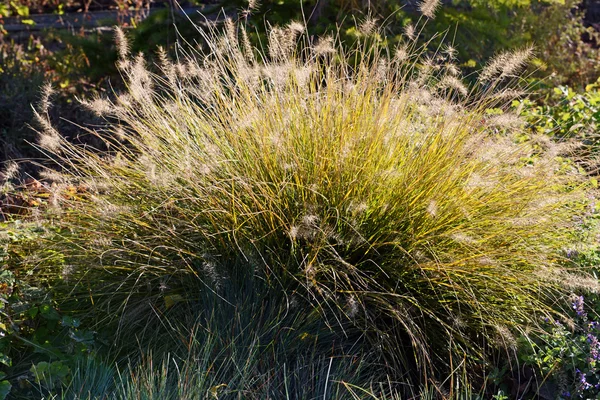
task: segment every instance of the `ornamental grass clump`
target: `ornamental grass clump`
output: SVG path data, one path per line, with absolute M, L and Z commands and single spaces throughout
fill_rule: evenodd
M 68 185 L 86 189 L 82 195 L 58 200 L 54 212 L 65 233 L 44 244 L 65 255 L 72 289 L 112 315 L 157 311 L 143 307 L 149 298 L 165 299 L 165 307 L 190 300 L 189 287 L 218 287 L 241 267 L 307 302 L 331 322 L 351 320 L 375 342 L 387 361 L 405 366 L 416 365 L 424 371 L 446 365 L 453 354 L 469 352 L 476 360 L 490 343 L 510 345 L 512 331 L 534 325 L 541 315 L 549 315 L 555 296 L 568 291 L 568 283 L 586 284 L 585 277 L 561 268 L 561 250 L 573 241 L 576 224 L 590 194 L 584 173 L 567 158 L 577 143 L 555 143 L 535 137 L 523 142 L 518 119 L 503 108 L 518 91 L 518 74 L 530 53 L 529 49 L 499 55 L 482 73 L 475 86 L 465 87 L 449 50 L 430 51 L 410 36 L 392 52 L 369 31 L 348 47 L 333 36 L 315 39 L 299 23 L 270 28 L 263 46 L 253 47 L 244 26 L 227 20 L 222 35 L 213 28 L 198 29 L 203 39 L 201 50 L 190 50 L 173 63 L 162 52 L 156 69 L 146 65 L 143 56 L 130 56 L 123 33 L 117 30 L 121 53 L 119 64 L 128 92 L 84 102 L 106 118 L 106 126 L 87 130 L 103 142 L 103 149 L 71 143 L 54 131 L 43 108 L 37 113 L 44 130 L 38 143 L 62 169 L 50 173 L 57 190 Z

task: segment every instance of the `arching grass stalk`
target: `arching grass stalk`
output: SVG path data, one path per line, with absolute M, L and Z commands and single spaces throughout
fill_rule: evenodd
M 251 47 L 244 27 L 227 21 L 224 34 L 202 29 L 203 49 L 171 62 L 164 55 L 158 73 L 149 72 L 142 56 L 130 57 L 122 32 L 120 67 L 129 91 L 112 100 L 102 98 L 87 103 L 108 119 L 107 128 L 89 131 L 104 141 L 106 152 L 69 143 L 53 129 L 42 109 L 38 116 L 45 129 L 38 143 L 64 168 L 54 180 L 87 188 L 86 197 L 60 205 L 61 223 L 72 233 L 46 244 L 67 256 L 72 281 L 98 305 L 117 315 L 133 307 L 134 299 L 161 298 L 172 288 L 207 280 L 217 284 L 235 272 L 221 266 L 240 258 L 263 279 L 305 296 L 326 315 L 346 315 L 370 333 L 392 361 L 412 359 L 424 372 L 445 365 L 449 354 L 467 352 L 477 359 L 489 343 L 511 343 L 511 331 L 533 325 L 548 313 L 555 296 L 569 290 L 568 284 L 588 282 L 561 267 L 561 250 L 572 241 L 577 216 L 583 213 L 589 192 L 584 174 L 565 157 L 577 143 L 552 143 L 542 138 L 519 142 L 519 120 L 509 113 L 495 114 L 517 92 L 512 85 L 531 50 L 500 55 L 482 72 L 476 88 L 466 89 L 449 51 L 430 53 L 409 36 L 393 55 L 367 34 L 349 50 L 331 36 L 313 40 L 300 23 L 269 29 L 266 49 Z

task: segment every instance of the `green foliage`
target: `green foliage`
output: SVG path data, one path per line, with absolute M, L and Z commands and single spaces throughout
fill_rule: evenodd
M 491 115 L 488 111 L 503 104 L 511 81 L 529 52 L 525 51 L 501 55 L 482 72 L 480 92 L 468 97 L 449 55 L 440 53 L 436 63 L 423 61 L 428 52 L 416 42 L 406 42 L 407 57 L 387 58 L 385 44 L 363 32 L 353 48 L 345 49 L 332 40 L 313 41 L 297 24 L 268 31 L 269 49 L 251 48 L 234 25 L 228 21 L 225 36 L 205 32 L 204 53 L 198 56 L 181 55 L 176 65 L 163 58 L 160 72 L 154 75 L 145 68 L 143 58 L 126 59 L 127 47 L 122 43 L 120 65 L 129 92 L 111 101 L 102 98 L 87 104 L 107 117 L 108 128 L 88 132 L 103 141 L 109 153 L 69 143 L 50 128 L 40 138 L 40 145 L 60 163 L 71 168 L 54 175 L 57 182 L 83 185 L 89 194 L 76 201 L 65 200 L 55 222 L 63 234 L 45 238 L 44 248 L 65 256 L 74 285 L 69 294 L 105 321 L 132 321 L 130 329 L 146 326 L 156 307 L 165 312 L 190 299 L 184 294 L 209 282 L 225 282 L 246 268 L 271 285 L 282 285 L 288 293 L 298 293 L 325 318 L 349 321 L 365 330 L 396 375 L 422 368 L 424 380 L 429 372 L 448 374 L 447 354 L 461 359 L 466 352 L 469 365 L 485 363 L 488 344 L 497 342 L 497 331 L 510 336 L 510 331 L 537 324 L 537 315 L 554 313 L 550 306 L 569 274 L 558 261 L 562 248 L 572 242 L 588 194 L 587 179 L 578 169 L 557 159 L 558 147 L 536 148 L 533 142 L 518 143 L 520 131 L 508 114 Z M 45 127 L 51 126 L 42 109 L 37 116 Z
M 600 58 L 600 52 L 598 51 L 599 37 L 596 29 L 590 26 L 586 26 L 583 21 L 583 11 L 579 9 L 578 2 L 567 1 L 564 7 L 549 8 L 541 12 L 537 18 L 531 18 L 531 40 L 535 43 L 539 60 L 536 66 L 540 71 L 539 75 L 554 85 L 569 85 L 581 91 L 586 85 L 598 79 L 598 71 L 596 67 Z
M 546 332 L 533 343 L 523 342 L 521 352 L 523 361 L 538 368 L 544 378 L 555 383 L 560 390 L 561 398 L 575 397 L 596 398 L 600 393 L 600 343 L 598 339 L 600 332 L 600 325 L 597 321 L 597 310 L 590 310 L 594 314 L 588 314 L 583 296 L 574 296 L 572 306 L 573 321 L 569 321 L 571 328 L 560 321 L 547 321 Z M 598 308 L 598 296 L 591 296 L 591 307 Z
M 463 87 L 454 63 L 473 69 L 499 50 L 532 41 L 542 44 L 536 66 L 558 70 L 558 80 L 579 84 L 595 74 L 588 69 L 597 53 L 579 39 L 587 31 L 569 5 L 500 0 L 460 2 L 442 7 L 439 19 L 426 25 L 422 42 L 408 40 L 403 31 L 416 18 L 412 9 L 396 10 L 385 30 L 366 30 L 347 17 L 338 33 L 348 47 L 315 38 L 360 4 L 352 1 L 304 3 L 314 14 L 308 21 L 313 33 L 296 38 L 298 26 L 264 30 L 264 24 L 241 18 L 250 46 L 235 25 L 224 23 L 225 37 L 206 34 L 201 51 L 177 52 L 178 64 L 159 53 L 157 75 L 149 72 L 141 58 L 118 57 L 109 35 L 51 36 L 67 47 L 36 66 L 34 57 L 4 62 L 0 76 L 11 90 L 6 108 L 15 124 L 2 131 L 10 144 L 16 130 L 33 117 L 23 105 L 35 102 L 23 87 L 30 80 L 38 84 L 48 69 L 60 87 L 75 92 L 122 73 L 128 93 L 93 102 L 94 109 L 107 117 L 101 128 L 85 132 L 93 141 L 72 144 L 57 136 L 45 109 L 37 119 L 46 130 L 40 145 L 62 172 L 44 171 L 54 184 L 41 214 L 51 228 L 5 225 L 7 268 L 0 275 L 1 324 L 0 357 L 10 373 L 0 378 L 0 398 L 13 387 L 13 395 L 67 398 L 207 398 L 340 398 L 395 398 L 407 392 L 433 398 L 444 389 L 462 397 L 452 362 L 459 358 L 470 379 L 495 368 L 487 357 L 523 329 L 536 329 L 541 315 L 561 319 L 553 304 L 584 272 L 565 266 L 564 247 L 578 248 L 579 231 L 589 229 L 586 204 L 594 186 L 561 146 L 566 138 L 581 140 L 595 149 L 599 94 L 594 83 L 583 94 L 559 85 L 541 105 L 525 99 L 514 103 L 531 126 L 523 133 L 503 103 L 516 71 L 496 70 L 496 78 Z M 523 358 L 573 393 L 598 377 L 595 364 L 590 362 L 592 325 L 580 321 L 575 330 L 553 323 Z M 187 39 L 197 30 L 165 9 L 130 30 L 131 51 L 149 53 L 160 43 L 169 51 L 184 40 L 175 36 L 174 21 Z M 256 13 L 282 25 L 302 18 L 296 2 L 266 2 Z M 498 367 L 488 378 L 497 399 L 507 398 L 506 371 Z M 247 299 L 233 295 L 248 290 L 234 278 L 242 270 L 246 281 L 261 280 Z M 461 51 L 458 61 L 442 44 L 445 36 L 433 34 L 453 26 L 446 35 Z M 113 354 L 97 353 L 104 338 L 115 344 L 117 364 L 111 362 Z M 408 52 L 408 58 L 386 58 L 386 50 L 397 47 Z M 374 10 L 385 15 L 397 2 L 376 2 Z M 586 263 L 595 264 L 599 253 L 590 250 Z M 78 196 L 62 196 L 74 187 L 82 189 Z M 465 398 L 490 398 L 474 394 L 467 387 Z M 551 26 L 567 27 L 562 37 Z M 542 140 L 554 136 L 558 145 Z
M 598 339 L 600 332 L 599 316 L 600 312 L 600 299 L 596 291 L 588 291 L 581 295 L 571 294 L 566 301 L 557 304 L 557 308 L 566 306 L 569 310 L 568 316 L 558 319 L 545 319 L 542 334 L 530 340 L 520 339 L 519 357 L 526 365 L 533 366 L 538 373 L 542 385 L 553 389 L 559 398 L 597 398 L 600 394 L 600 343 Z M 580 240 L 576 248 L 566 250 L 566 264 L 573 268 L 581 269 L 592 272 L 596 280 L 600 255 L 597 243 L 593 240 L 588 247 L 582 243 L 590 243 L 587 237 L 597 235 L 599 216 L 593 202 L 581 223 Z
M 70 369 L 75 367 L 80 361 L 93 355 L 96 345 L 94 332 L 81 328 L 79 319 L 63 314 L 49 294 L 49 288 L 42 275 L 38 275 L 37 268 L 43 265 L 59 270 L 64 267 L 62 258 L 58 255 L 39 248 L 36 243 L 43 235 L 52 233 L 33 224 L 24 224 L 16 221 L 2 224 L 2 262 L 4 266 L 0 274 L 0 360 L 6 373 L 0 383 L 2 391 L 10 387 L 10 381 L 14 381 L 13 388 L 19 388 L 20 393 L 25 393 L 32 388 L 28 381 L 34 381 L 48 390 L 68 382 Z M 7 265 L 24 267 L 22 260 L 30 258 L 32 268 L 6 269 Z M 32 275 L 36 277 L 35 286 L 30 284 Z M 37 255 L 31 260 L 32 254 Z
M 442 39 L 434 40 L 442 32 L 446 32 L 446 42 L 452 42 L 458 51 L 460 63 L 474 70 L 483 66 L 488 59 L 504 50 L 518 48 L 533 44 L 536 49 L 536 76 L 551 80 L 556 84 L 567 84 L 580 87 L 598 78 L 596 66 L 600 57 L 597 48 L 597 35 L 593 27 L 585 27 L 582 13 L 579 9 L 580 2 L 576 0 L 554 0 L 542 1 L 520 0 L 496 0 L 492 1 L 470 0 L 456 0 L 451 2 L 443 2 L 436 15 L 424 30 L 424 41 L 434 39 L 433 43 L 441 43 Z M 283 25 L 293 20 L 300 21 L 307 20 L 312 32 L 319 34 L 339 26 L 343 32 L 368 15 L 385 22 L 386 37 L 393 44 L 404 36 L 406 28 L 422 18 L 417 6 L 418 2 L 377 1 L 365 2 L 340 0 L 334 1 L 304 2 L 301 8 L 297 2 L 268 0 L 252 12 L 258 17 L 257 21 L 267 20 Z M 245 1 L 230 0 L 223 2 L 224 6 L 236 11 L 247 6 Z M 264 26 L 250 23 L 253 29 L 263 32 Z
M 40 51 L 37 43 L 31 41 L 25 47 L 16 45 L 6 45 L 0 44 L 0 152 L 0 159 L 5 160 L 40 156 L 26 142 L 35 140 L 35 132 L 27 124 L 33 119 L 33 112 L 29 105 L 36 102 L 39 97 L 39 91 L 44 80 L 44 72 L 36 60 Z
M 86 357 L 73 364 L 67 360 L 43 361 L 31 366 L 31 388 L 14 392 L 16 396 L 34 395 L 65 399 L 99 398 L 114 399 L 173 399 L 238 398 L 241 394 L 248 399 L 282 398 L 286 399 L 343 398 L 347 395 L 346 385 L 364 388 L 370 395 L 362 394 L 357 398 L 368 398 L 393 391 L 386 379 L 386 368 L 371 350 L 368 338 L 358 329 L 347 324 L 343 327 L 327 323 L 297 295 L 275 290 L 255 277 L 245 275 L 205 287 L 192 293 L 181 293 L 186 300 L 173 307 L 161 310 L 160 319 L 150 326 L 147 316 L 139 315 L 146 325 L 140 327 L 129 321 L 124 327 L 123 338 L 116 338 L 120 353 L 119 361 L 110 367 L 98 357 Z M 130 343 L 134 336 L 138 341 Z
M 386 367 L 378 363 L 377 354 L 368 352 L 370 347 L 361 332 L 348 325 L 344 328 L 334 326 L 330 327 L 300 299 L 290 308 L 283 292 L 278 294 L 273 289 L 250 277 L 243 280 L 223 281 L 214 294 L 206 290 L 202 292 L 200 300 L 191 309 L 198 311 L 198 320 L 185 317 L 193 326 L 175 322 L 177 317 L 168 318 L 169 323 L 175 323 L 177 332 L 186 337 L 185 346 L 162 337 L 148 342 L 153 352 L 139 364 L 131 367 L 132 371 L 125 379 L 118 380 L 115 398 L 175 399 L 180 398 L 238 398 L 241 394 L 250 399 L 274 398 L 293 399 L 309 399 L 319 397 L 330 399 L 343 398 L 348 395 L 343 383 L 366 387 L 384 384 Z
M 465 63 L 471 62 L 479 66 L 483 65 L 488 58 L 502 50 L 517 48 L 532 44 L 535 48 L 536 58 L 531 73 L 535 77 L 550 81 L 557 86 L 567 84 L 579 88 L 598 78 L 597 65 L 600 55 L 597 49 L 597 34 L 594 28 L 584 26 L 583 14 L 579 7 L 580 1 L 526 1 L 460 1 L 441 8 L 431 27 L 431 34 L 449 29 L 448 36 L 451 37 L 459 51 L 460 60 Z
M 34 374 L 36 383 L 43 385 L 46 388 L 50 390 L 62 384 L 66 384 L 71 373 L 71 369 L 61 361 L 54 361 L 50 363 L 43 361 L 31 367 L 30 371 Z
M 586 86 L 585 92 L 577 92 L 570 87 L 562 86 L 555 87 L 545 98 L 535 102 L 531 100 L 523 100 L 512 104 L 521 109 L 521 114 L 529 121 L 530 128 L 541 134 L 560 140 L 576 138 L 581 140 L 593 151 L 598 151 L 598 128 L 600 124 L 600 95 L 597 82 Z
M 11 390 L 12 386 L 8 381 L 4 379 L 6 377 L 4 373 L 0 373 L 0 399 L 3 400 L 7 398 Z

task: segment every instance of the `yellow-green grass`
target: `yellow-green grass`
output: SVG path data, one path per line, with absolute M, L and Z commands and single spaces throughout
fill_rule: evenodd
M 176 64 L 163 57 L 157 73 L 149 72 L 141 56 L 130 58 L 123 33 L 117 34 L 122 52 L 120 66 L 129 91 L 112 99 L 97 99 L 86 103 L 107 117 L 107 126 L 87 132 L 103 140 L 107 151 L 69 143 L 52 128 L 42 107 L 38 116 L 44 128 L 39 144 L 64 170 L 46 174 L 61 186 L 74 184 L 86 187 L 87 194 L 76 200 L 60 200 L 53 211 L 69 234 L 44 244 L 64 254 L 70 267 L 65 278 L 110 315 L 151 310 L 140 306 L 150 296 L 164 300 L 165 307 L 188 299 L 190 291 L 178 291 L 182 285 L 222 281 L 237 273 L 224 265 L 242 265 L 271 284 L 309 300 L 329 321 L 348 317 L 382 345 L 390 360 L 414 360 L 423 371 L 449 362 L 453 354 L 467 351 L 477 360 L 488 343 L 510 345 L 512 331 L 534 325 L 541 317 L 552 313 L 552 301 L 575 285 L 587 284 L 585 277 L 563 269 L 561 251 L 573 241 L 578 216 L 583 215 L 590 190 L 585 174 L 566 157 L 576 143 L 552 143 L 542 138 L 520 141 L 519 121 L 512 114 L 497 114 L 516 91 L 510 88 L 529 51 L 502 54 L 489 64 L 472 90 L 462 85 L 450 51 L 429 52 L 410 38 L 392 54 L 368 32 L 350 50 L 332 38 L 313 39 L 300 24 L 271 29 L 265 49 L 250 47 L 245 29 L 227 21 L 224 35 L 202 30 L 203 50 L 183 53 Z

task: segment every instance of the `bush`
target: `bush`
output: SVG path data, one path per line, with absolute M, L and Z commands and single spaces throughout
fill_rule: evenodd
M 76 124 L 91 123 L 95 115 L 74 103 L 73 95 L 93 92 L 88 88 L 93 86 L 95 90 L 103 89 L 99 80 L 90 84 L 82 79 L 83 71 L 75 72 L 84 63 L 76 60 L 73 54 L 66 52 L 48 51 L 47 46 L 56 49 L 57 43 L 53 43 L 53 34 L 45 31 L 45 35 L 37 36 L 32 35 L 21 43 L 12 41 L 0 42 L 0 161 L 6 165 L 12 160 L 19 163 L 21 176 L 37 176 L 36 160 L 43 156 L 34 145 L 37 135 L 32 106 L 39 102 L 41 89 L 46 81 L 56 82 L 63 90 L 60 97 L 55 98 L 52 120 L 59 126 L 64 135 L 74 140 L 82 140 L 77 137 L 80 131 Z
M 33 58 L 29 57 L 23 46 L 0 43 L 0 137 L 1 149 L 0 160 L 21 159 L 27 157 L 40 156 L 32 147 L 27 147 L 26 141 L 35 142 L 36 132 L 26 125 L 33 119 L 33 111 L 30 104 L 36 102 L 44 82 L 44 72 Z
M 521 115 L 528 121 L 530 128 L 539 133 L 555 139 L 561 141 L 577 138 L 585 144 L 588 151 L 596 153 L 598 149 L 598 139 L 597 128 L 600 121 L 600 94 L 598 90 L 598 82 L 586 86 L 586 91 L 578 92 L 569 87 L 559 86 L 548 92 L 546 96 L 538 101 L 526 100 L 515 102 L 515 106 L 521 109 Z
M 129 90 L 112 101 L 100 98 L 87 104 L 107 118 L 108 126 L 87 132 L 105 143 L 106 152 L 66 141 L 52 126 L 42 108 L 37 116 L 45 131 L 38 143 L 62 167 L 60 172 L 45 171 L 54 182 L 56 204 L 49 212 L 62 234 L 46 238 L 43 246 L 63 255 L 68 266 L 69 300 L 81 311 L 85 301 L 104 326 L 115 319 L 121 332 L 143 332 L 159 309 L 164 313 L 176 303 L 192 301 L 211 284 L 219 286 L 248 271 L 274 288 L 280 288 L 333 325 L 350 324 L 361 330 L 388 366 L 392 381 L 407 381 L 406 374 L 449 373 L 452 363 L 468 354 L 467 363 L 483 363 L 488 346 L 512 345 L 512 331 L 536 325 L 541 315 L 552 316 L 551 302 L 569 286 L 588 282 L 560 267 L 561 249 L 573 241 L 577 215 L 583 213 L 589 189 L 585 175 L 564 157 L 576 144 L 556 144 L 538 137 L 519 144 L 519 122 L 512 113 L 494 114 L 515 93 L 510 87 L 530 51 L 499 54 L 482 72 L 472 93 L 462 84 L 450 53 L 432 55 L 409 40 L 390 57 L 367 20 L 353 49 L 344 49 L 332 36 L 313 40 L 299 23 L 268 30 L 268 49 L 249 47 L 245 29 L 227 21 L 224 35 L 205 30 L 203 52 L 180 55 L 178 64 L 163 58 L 158 73 L 149 72 L 141 56 L 130 59 L 124 35 L 119 33 L 121 56 L 119 64 Z M 59 192 L 71 184 L 86 190 L 76 200 L 60 199 Z
M 600 372 L 597 365 L 600 360 L 600 343 L 598 337 L 600 325 L 597 321 L 597 311 L 592 309 L 593 315 L 588 315 L 585 302 L 584 296 L 573 296 L 571 326 L 566 325 L 565 321 L 546 321 L 546 327 L 547 332 L 532 344 L 522 344 L 521 356 L 523 361 L 538 368 L 547 385 L 553 385 L 561 398 L 597 398 L 600 394 Z M 597 302 L 597 296 L 591 297 Z
M 454 0 L 441 2 L 436 16 L 423 31 L 423 38 L 441 43 L 443 37 L 451 42 L 458 51 L 459 63 L 473 71 L 482 67 L 488 59 L 500 52 L 529 45 L 535 46 L 536 57 L 532 71 L 535 77 L 551 81 L 556 85 L 570 85 L 579 88 L 598 78 L 597 65 L 600 58 L 598 50 L 598 35 L 595 28 L 586 25 L 581 0 Z M 385 22 L 385 32 L 388 40 L 393 43 L 405 35 L 408 28 L 423 19 L 418 9 L 421 2 L 415 0 L 402 2 L 383 0 L 365 2 L 342 0 L 328 0 L 313 2 L 304 2 L 301 8 L 296 1 L 282 0 L 266 0 L 253 12 L 258 16 L 257 21 L 268 19 L 271 23 L 285 24 L 295 19 L 303 20 L 303 12 L 310 16 L 307 20 L 312 33 L 323 33 L 338 26 L 342 27 L 342 35 L 351 32 L 357 17 L 373 16 Z M 223 0 L 220 4 L 232 11 L 246 6 L 247 2 L 238 0 Z M 262 32 L 263 25 L 258 24 L 251 27 Z M 345 39 L 353 40 L 349 34 Z
M 524 25 L 528 27 L 524 34 L 524 40 L 532 40 L 536 47 L 539 60 L 536 66 L 539 70 L 537 75 L 554 85 L 569 85 L 580 90 L 590 83 L 599 78 L 597 66 L 600 59 L 598 48 L 600 38 L 596 28 L 584 25 L 584 14 L 580 1 L 566 0 L 564 4 L 551 7 L 543 8 L 538 12 L 528 16 Z

